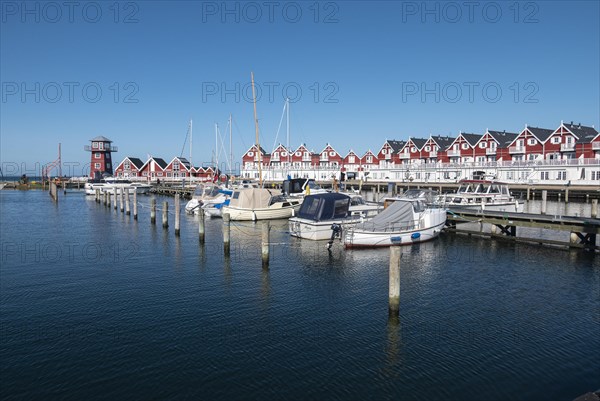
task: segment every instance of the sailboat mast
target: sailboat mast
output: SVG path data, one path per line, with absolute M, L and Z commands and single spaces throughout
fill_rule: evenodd
M 215 123 L 215 175 L 218 168 L 218 156 L 219 152 L 218 147 L 218 125 L 219 124 Z
M 287 116 L 287 144 L 288 164 L 288 172 L 290 168 L 290 156 L 291 158 L 290 151 L 290 108 L 289 110 L 290 106 L 289 98 L 286 98 Z
M 192 126 L 192 121 L 190 118 L 190 154 L 189 158 L 190 168 L 193 167 L 192 158 L 192 150 L 193 144 L 192 139 L 193 141 Z
M 259 180 L 259 184 L 262 188 L 263 181 L 262 180 L 262 156 L 260 148 L 259 139 L 258 120 L 257 118 L 256 99 L 254 81 L 253 72 L 251 72 L 251 79 L 253 98 L 254 110 L 255 130 L 256 142 L 258 157 Z
M 233 159 L 232 140 L 232 116 L 230 112 L 229 121 L 229 131 L 230 151 L 230 159 L 229 157 L 230 163 L 230 174 L 233 174 Z

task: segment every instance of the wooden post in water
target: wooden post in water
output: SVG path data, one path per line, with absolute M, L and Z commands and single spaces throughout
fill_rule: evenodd
M 156 200 L 155 198 L 151 200 L 151 210 L 150 214 L 151 224 L 155 224 L 156 222 Z
M 134 220 L 137 220 L 138 216 L 137 201 L 137 190 L 134 190 L 133 195 L 133 214 Z
M 126 188 L 125 191 L 125 203 L 126 215 L 130 215 L 131 214 L 130 209 L 130 193 L 129 188 Z M 135 187 L 134 189 L 134 193 L 136 191 Z
M 122 214 L 124 211 L 124 198 L 125 194 L 124 192 L 124 188 L 121 188 L 120 191 L 119 201 L 120 205 L 120 210 Z
M 95 191 L 95 199 L 97 203 L 100 203 L 100 189 L 97 188 Z
M 167 229 L 168 227 L 168 202 L 166 201 L 163 202 L 162 219 L 162 225 L 164 229 Z
M 527 186 L 527 196 L 526 198 L 528 202 L 530 199 L 530 188 L 531 187 Z
M 114 210 L 117 210 L 117 189 L 118 188 L 114 187 L 113 192 L 113 197 L 114 205 L 113 203 Z
M 547 190 L 543 190 L 542 193 L 542 201 L 541 210 L 541 214 L 546 214 L 547 198 Z
M 49 192 L 50 196 L 54 202 L 58 202 L 58 188 L 56 183 L 52 182 L 49 186 Z
M 262 224 L 262 260 L 262 264 L 263 268 L 269 268 L 269 259 L 270 241 L 269 237 L 270 231 L 270 225 L 268 221 L 264 221 Z
M 204 246 L 205 238 L 205 218 L 204 211 L 200 208 L 198 209 L 199 217 L 199 224 L 198 229 L 199 239 L 199 243 Z
M 178 192 L 175 196 L 174 209 L 175 207 L 175 235 L 178 236 L 180 235 L 180 195 Z
M 401 248 L 400 246 L 390 246 L 389 273 L 389 307 L 388 311 L 390 316 L 398 316 L 399 314 L 400 279 L 400 270 Z
M 594 218 L 598 218 L 598 199 L 593 199 L 591 205 L 591 217 Z
M 66 181 L 62 180 L 61 179 L 63 190 L 63 194 L 67 195 L 65 194 L 67 194 L 66 185 Z
M 230 253 L 230 216 L 228 213 L 224 213 L 222 217 L 223 217 L 223 235 L 224 251 L 224 255 L 229 257 Z
M 103 193 L 102 191 L 103 199 L 103 203 L 106 207 L 107 205 L 107 201 L 108 203 L 107 193 L 105 190 Z
M 565 203 L 569 203 L 569 189 L 567 189 L 569 188 L 565 189 Z

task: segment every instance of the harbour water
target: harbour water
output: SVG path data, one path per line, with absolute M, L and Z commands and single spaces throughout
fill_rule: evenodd
M 387 319 L 388 249 L 344 251 L 338 242 L 328 254 L 324 244 L 289 238 L 286 221 L 272 222 L 270 270 L 261 269 L 260 225 L 245 222 L 231 225 L 231 258 L 223 258 L 220 220 L 206 220 L 206 246 L 198 244 L 197 217 L 182 215 L 181 237 L 174 237 L 172 220 L 168 230 L 149 222 L 149 197 L 140 197 L 139 220 L 75 193 L 61 196 L 57 205 L 43 191 L 0 191 L 0 230 L 2 246 L 0 280 L 0 398 L 5 399 L 319 399 L 569 400 L 600 387 L 600 256 L 581 250 L 562 250 L 443 233 L 436 241 L 404 248 L 401 263 L 400 319 Z M 585 210 L 589 205 L 571 203 L 569 207 Z

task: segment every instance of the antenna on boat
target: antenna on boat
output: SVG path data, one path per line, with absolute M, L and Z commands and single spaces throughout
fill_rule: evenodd
M 253 98 L 254 111 L 255 129 L 256 142 L 258 157 L 259 182 L 260 187 L 264 186 L 263 185 L 262 174 L 262 156 L 260 148 L 259 139 L 259 131 L 257 114 L 256 103 L 256 99 L 254 81 L 253 72 L 251 72 L 251 79 Z

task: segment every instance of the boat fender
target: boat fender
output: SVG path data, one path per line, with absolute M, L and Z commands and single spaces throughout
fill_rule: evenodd
M 421 235 L 419 232 L 418 232 L 411 234 L 411 239 L 416 240 L 414 239 L 419 239 Z

